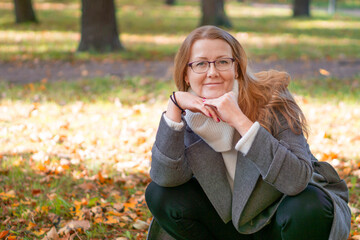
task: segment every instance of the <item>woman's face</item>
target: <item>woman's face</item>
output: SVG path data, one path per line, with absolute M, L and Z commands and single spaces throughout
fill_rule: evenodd
M 208 98 L 206 99 L 216 98 L 221 96 L 226 93 L 231 91 L 233 87 L 234 82 L 236 73 L 235 64 L 232 64 L 231 68 L 227 70 L 219 71 L 212 62 L 207 72 L 203 73 L 195 73 L 189 66 L 185 77 L 185 81 L 189 84 L 192 89 L 198 96 Z M 218 39 L 201 39 L 194 42 L 191 48 L 191 52 L 190 56 L 189 63 L 196 61 L 214 61 L 220 59 L 228 58 L 232 58 L 232 50 L 230 46 L 226 41 Z

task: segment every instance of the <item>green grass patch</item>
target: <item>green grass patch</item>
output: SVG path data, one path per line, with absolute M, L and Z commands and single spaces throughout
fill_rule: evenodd
M 118 101 L 126 105 L 134 105 L 149 101 L 155 101 L 167 98 L 168 95 L 174 87 L 173 83 L 162 81 L 158 81 L 151 78 L 145 78 L 137 77 L 121 79 L 114 77 L 103 77 L 105 78 L 84 79 L 76 81 L 60 81 L 44 83 L 17 84 L 13 84 L 6 82 L 0 82 L 0 92 L 2 95 L 3 100 L 12 100 L 10 101 L 20 100 L 26 102 L 54 102 L 63 105 L 71 102 L 82 101 L 86 103 L 97 102 L 111 102 Z
M 161 81 L 150 78 L 135 77 L 122 79 L 115 77 L 105 77 L 103 78 L 85 79 L 74 81 L 60 81 L 44 83 L 16 84 L 5 82 L 0 83 L 0 93 L 3 100 L 9 100 L 14 101 L 19 100 L 25 102 L 54 102 L 61 105 L 78 101 L 82 101 L 87 103 L 102 102 L 110 102 L 119 101 L 123 104 L 128 105 L 133 105 L 151 101 L 152 102 L 161 101 L 167 98 L 171 91 L 176 89 L 174 82 Z M 358 78 L 350 79 L 340 79 L 321 77 L 323 78 L 293 80 L 288 88 L 295 94 L 321 102 L 339 102 L 358 103 L 360 96 L 360 81 Z
M 335 103 L 344 102 L 352 104 L 359 104 L 360 94 L 360 81 L 358 78 L 354 79 L 343 79 L 323 78 L 318 79 L 307 79 L 292 81 L 289 88 L 294 93 L 303 97 L 318 101 L 320 103 L 328 103 L 330 102 Z
M 115 59 L 147 59 L 152 60 L 172 58 L 185 36 L 199 24 L 201 14 L 199 2 L 189 1 L 177 1 L 176 6 L 166 6 L 163 2 L 153 1 L 138 0 L 134 1 L 117 1 L 117 16 L 121 40 L 127 51 L 108 54 L 84 53 L 77 53 L 76 51 L 80 38 L 80 27 L 81 7 L 79 2 L 70 1 L 66 2 L 42 1 L 37 2 L 36 12 L 40 23 L 18 25 L 14 23 L 13 11 L 10 6 L 10 2 L 0 6 L 0 60 L 7 61 L 32 59 L 36 58 L 49 60 L 58 59 L 70 61 L 89 58 L 100 59 L 110 58 Z M 314 10 L 311 18 L 292 18 L 291 9 L 277 7 L 269 8 L 258 8 L 245 3 L 239 3 L 235 1 L 228 1 L 226 5 L 226 10 L 234 27 L 230 30 L 247 49 L 252 58 L 264 59 L 268 58 L 287 59 L 324 59 L 360 58 L 360 28 L 358 22 L 360 18 L 341 14 L 329 15 L 325 12 Z

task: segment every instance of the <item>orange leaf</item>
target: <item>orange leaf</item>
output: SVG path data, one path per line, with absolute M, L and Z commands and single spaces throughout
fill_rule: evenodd
M 36 226 L 38 225 L 32 222 L 29 222 L 28 227 L 25 229 L 30 230 Z
M 6 236 L 8 236 L 6 235 L 10 232 L 6 230 L 7 231 L 4 231 L 0 232 L 0 239 L 4 238 Z
M 103 223 L 108 224 L 114 224 L 119 223 L 119 219 L 113 216 L 108 216 L 105 222 Z
M 42 229 L 38 230 L 40 231 L 33 231 L 33 233 L 39 237 L 39 236 L 43 235 L 46 231 Z
M 131 202 L 133 203 L 124 203 L 125 211 L 127 211 L 131 208 L 135 208 L 136 206 L 136 202 Z
M 100 171 L 98 173 L 98 178 L 100 182 L 101 183 L 105 183 L 105 179 L 102 175 Z

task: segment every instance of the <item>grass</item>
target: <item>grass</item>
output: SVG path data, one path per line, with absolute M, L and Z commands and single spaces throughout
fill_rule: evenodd
M 151 147 L 153 143 L 159 118 L 166 105 L 167 97 L 174 88 L 174 83 L 136 78 L 120 79 L 110 77 L 76 81 L 48 82 L 19 85 L 1 82 L 0 88 L 0 170 L 0 232 L 9 231 L 8 235 L 23 239 L 42 239 L 52 226 L 56 226 L 58 231 L 71 220 L 85 220 L 91 222 L 91 229 L 73 231 L 83 239 L 114 239 L 118 237 L 129 239 L 145 239 L 146 227 L 138 230 L 134 226 L 137 221 L 150 222 L 151 215 L 145 205 L 143 195 L 145 187 L 150 180 L 148 175 Z M 350 192 L 350 206 L 359 209 L 359 176 L 354 173 L 360 166 L 357 134 L 360 130 L 359 87 L 359 80 L 315 79 L 292 82 L 290 87 L 296 96 L 308 119 L 311 129 L 309 140 L 312 150 L 318 159 L 332 163 L 348 184 Z M 359 230 L 358 214 L 354 213 L 351 234 L 356 235 Z M 118 205 L 123 205 L 123 210 L 116 211 Z
M 29 60 L 34 58 L 52 60 L 57 59 L 73 61 L 72 60 L 93 58 L 98 59 L 144 59 L 155 60 L 172 58 L 176 52 L 179 45 L 188 33 L 198 25 L 201 13 L 199 3 L 191 1 L 178 1 L 177 5 L 170 7 L 156 1 L 136 0 L 138 1 L 117 2 L 117 17 L 121 34 L 121 41 L 128 51 L 117 53 L 106 54 L 84 53 L 76 52 L 80 37 L 80 4 L 76 2 L 61 3 L 57 2 L 36 2 L 36 10 L 40 23 L 19 25 L 14 24 L 13 10 L 9 1 L 0 5 L 0 60 L 4 61 L 21 60 Z M 230 30 L 246 48 L 253 59 L 331 59 L 360 58 L 360 28 L 358 24 L 359 18 L 338 14 L 330 16 L 323 12 L 314 10 L 312 18 L 305 18 L 295 19 L 291 17 L 291 10 L 280 8 L 257 8 L 231 0 L 226 5 L 227 12 L 234 26 Z
M 109 102 L 120 101 L 122 104 L 129 105 L 139 104 L 145 101 L 157 101 L 164 98 L 171 93 L 172 89 L 176 88 L 174 82 L 160 81 L 150 78 L 131 77 L 123 79 L 114 76 L 108 77 L 89 79 L 84 79 L 76 81 L 41 82 L 25 84 L 12 84 L 4 81 L 0 83 L 0 93 L 3 99 L 7 99 L 12 101 L 33 102 L 53 102 L 62 105 L 72 102 L 80 101 L 92 103 L 93 102 Z M 321 103 L 326 103 L 330 101 L 335 103 L 344 102 L 351 104 L 358 104 L 360 97 L 360 81 L 358 78 L 350 79 L 338 79 L 326 77 L 321 78 L 293 80 L 290 85 L 290 90 L 297 95 L 302 96 Z

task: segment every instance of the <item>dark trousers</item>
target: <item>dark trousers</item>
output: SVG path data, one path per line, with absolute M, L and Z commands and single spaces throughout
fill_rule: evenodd
M 175 187 L 162 187 L 153 182 L 150 183 L 146 190 L 145 196 L 148 207 L 159 224 L 163 229 L 176 239 L 181 240 L 210 240 L 214 239 L 221 240 L 258 240 L 262 239 L 271 240 L 324 240 L 328 239 L 333 219 L 333 207 L 332 202 L 329 196 L 317 187 L 310 185 L 302 192 L 295 196 L 287 196 L 280 205 L 277 211 L 268 225 L 256 233 L 247 235 L 238 233 L 231 221 L 225 224 L 221 219 L 203 191 L 196 179 L 192 178 L 188 183 Z

